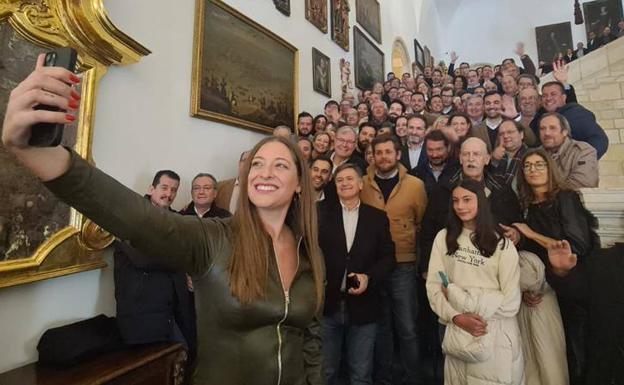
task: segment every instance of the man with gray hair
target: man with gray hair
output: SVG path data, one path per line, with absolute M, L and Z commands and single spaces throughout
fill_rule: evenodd
M 548 152 L 559 167 L 566 182 L 570 186 L 575 188 L 592 187 L 597 187 L 599 183 L 599 178 L 597 154 L 596 149 L 587 143 L 575 140 L 570 138 L 570 126 L 566 118 L 562 115 L 555 112 L 543 114 L 540 120 L 539 125 L 539 131 L 542 147 Z
M 358 166 L 364 172 L 368 166 L 365 161 L 361 157 L 354 154 L 357 144 L 357 136 L 355 130 L 349 126 L 342 126 L 337 130 L 335 138 L 335 146 L 334 151 L 330 156 L 330 158 L 333 163 L 332 175 L 339 165 L 346 163 L 352 163 Z
M 285 125 L 277 125 L 273 130 L 272 134 L 276 137 L 282 137 L 289 140 L 291 139 L 291 128 Z
M 199 173 L 192 179 L 191 193 L 192 201 L 186 206 L 187 207 L 179 212 L 183 215 L 195 215 L 201 218 L 208 218 L 213 217 L 222 218 L 226 218 L 231 216 L 230 212 L 215 205 L 215 201 L 217 196 L 217 181 L 215 177 L 208 173 Z
M 379 126 L 387 120 L 388 120 L 388 108 L 385 102 L 381 101 L 377 101 L 371 104 L 371 123 L 375 124 L 375 125 Z

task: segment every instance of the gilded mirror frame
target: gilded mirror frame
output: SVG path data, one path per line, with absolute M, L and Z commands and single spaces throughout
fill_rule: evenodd
M 34 44 L 42 47 L 42 53 L 46 48 L 70 46 L 78 51 L 79 70 L 82 74 L 81 103 L 78 117 L 75 150 L 82 156 L 93 163 L 91 152 L 98 85 L 110 65 L 126 65 L 135 63 L 148 54 L 149 50 L 116 28 L 109 19 L 102 0 L 0 0 L 0 23 L 8 23 L 21 37 Z M 53 234 L 42 243 L 33 254 L 26 258 L 0 262 L 0 288 L 101 268 L 107 266 L 102 257 L 103 251 L 113 240 L 112 236 L 76 211 L 71 208 L 69 225 Z

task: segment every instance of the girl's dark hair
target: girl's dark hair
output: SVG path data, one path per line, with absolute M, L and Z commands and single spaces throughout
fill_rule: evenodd
M 484 257 L 490 258 L 494 253 L 500 240 L 505 239 L 496 225 L 490 210 L 490 206 L 485 194 L 483 183 L 468 179 L 463 179 L 453 190 L 461 187 L 473 193 L 477 196 L 478 209 L 477 211 L 475 231 L 471 235 L 471 241 Z M 446 237 L 447 254 L 451 255 L 457 251 L 459 247 L 458 240 L 463 228 L 463 224 L 460 218 L 456 214 L 453 205 L 453 198 L 450 202 L 449 214 Z M 506 247 L 504 242 L 502 248 Z
M 461 80 L 462 84 L 462 89 L 467 89 L 468 83 L 467 78 L 462 75 L 455 75 L 453 79 L 453 86 L 458 78 Z

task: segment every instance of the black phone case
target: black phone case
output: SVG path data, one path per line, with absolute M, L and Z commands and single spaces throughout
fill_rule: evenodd
M 64 128 L 64 124 L 44 123 L 38 123 L 32 126 L 31 137 L 29 141 L 29 145 L 35 147 L 51 147 L 58 146 L 61 142 Z M 74 72 L 77 58 L 77 53 L 73 48 L 67 47 L 62 47 L 46 53 L 44 66 L 55 66 L 62 67 Z M 59 111 L 59 108 L 46 105 L 39 105 L 34 108 L 51 111 Z

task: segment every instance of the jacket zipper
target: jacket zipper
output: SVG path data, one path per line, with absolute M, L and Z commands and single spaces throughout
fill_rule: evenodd
M 282 279 L 281 274 L 279 267 L 279 263 L 277 255 L 274 247 L 274 254 L 275 256 L 280 283 L 284 294 L 284 315 L 278 323 L 276 328 L 278 340 L 278 352 L 277 356 L 278 364 L 278 376 L 277 385 L 281 385 L 282 369 L 282 358 L 281 353 L 283 341 L 281 331 L 281 326 L 288 316 L 290 300 L 289 291 L 285 289 Z M 300 259 L 299 254 L 299 248 L 303 237 L 300 237 L 298 242 L 297 249 L 297 265 L 296 272 L 298 271 Z

